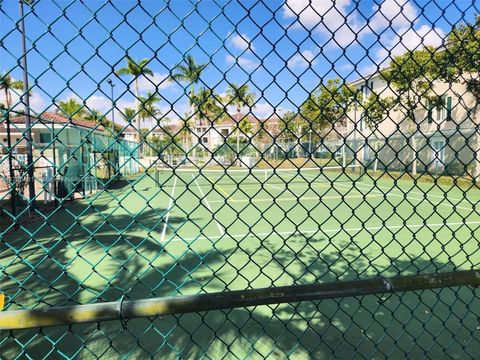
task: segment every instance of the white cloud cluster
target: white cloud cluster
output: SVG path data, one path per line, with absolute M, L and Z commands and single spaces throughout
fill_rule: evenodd
M 32 91 L 29 100 L 30 104 L 30 108 L 34 111 L 38 113 L 42 112 L 46 110 L 48 106 L 45 100 L 38 92 Z M 11 99 L 11 103 L 14 107 L 13 109 L 17 111 L 23 110 L 24 104 L 20 102 L 20 95 L 21 93 L 15 90 L 10 90 Z M 5 97 L 5 92 L 1 90 L 0 95 L 0 104 L 6 104 Z
M 275 115 L 280 116 L 288 110 L 285 109 L 280 107 L 276 108 L 273 107 L 270 103 L 266 102 L 259 102 L 254 105 L 256 106 L 252 108 L 252 112 L 256 117 L 261 119 L 268 118 Z
M 385 36 L 381 41 L 382 46 L 375 55 L 376 64 L 384 67 L 391 57 L 400 55 L 408 50 L 413 50 L 421 48 L 425 46 L 430 46 L 437 47 L 441 45 L 446 35 L 440 28 L 432 28 L 426 25 L 422 25 L 418 29 L 408 28 L 403 31 L 399 31 L 395 34 L 390 36 Z
M 311 65 L 313 65 L 316 63 L 315 56 L 314 52 L 311 50 L 304 50 L 298 53 L 297 53 L 289 59 L 287 64 L 289 68 L 306 68 Z
M 225 59 L 228 64 L 232 64 L 236 63 L 239 67 L 245 70 L 253 70 L 258 67 L 258 62 L 249 58 L 245 56 L 235 57 L 230 54 L 227 54 Z
M 373 31 L 379 33 L 390 26 L 394 30 L 405 28 L 409 28 L 413 27 L 418 17 L 418 10 L 407 0 L 385 0 L 379 5 L 374 5 L 372 9 L 374 15 L 369 19 L 368 24 Z
M 175 82 L 170 81 L 168 73 L 164 73 L 154 72 L 153 76 L 146 76 L 148 77 L 143 76 L 138 79 L 139 93 L 150 91 L 153 92 L 157 90 L 163 90 L 172 86 Z M 133 86 L 132 89 L 133 92 Z
M 297 21 L 294 27 L 303 27 L 307 29 L 315 29 L 342 47 L 346 47 L 355 41 L 356 34 L 360 32 L 361 24 L 357 12 L 349 12 L 348 9 L 352 2 L 351 0 L 287 0 L 283 8 L 283 14 L 285 18 Z
M 354 8 L 355 3 L 351 0 L 286 0 L 283 10 L 283 17 L 295 20 L 294 28 L 303 28 L 312 29 L 330 39 L 329 44 L 344 48 L 369 35 L 376 34 L 382 34 L 379 43 L 382 48 L 377 50 L 374 56 L 378 65 L 383 66 L 386 60 L 407 50 L 412 50 L 424 46 L 439 46 L 445 34 L 440 28 L 435 28 L 430 24 L 421 24 L 418 8 L 409 0 L 384 0 L 378 5 L 371 6 L 371 15 L 367 23 Z M 299 57 L 295 57 L 291 64 L 300 63 Z
M 254 48 L 249 37 L 246 34 L 242 33 L 238 33 L 233 36 L 230 39 L 231 44 L 237 49 L 244 51 L 248 49 L 253 50 L 254 50 Z

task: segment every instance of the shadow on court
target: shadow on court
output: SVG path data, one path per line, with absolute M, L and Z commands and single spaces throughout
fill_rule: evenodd
M 204 355 L 214 358 L 233 356 L 276 357 L 296 356 L 304 358 L 350 358 L 356 354 L 360 357 L 393 358 L 434 356 L 461 357 L 479 357 L 480 333 L 477 329 L 480 303 L 478 290 L 467 288 L 444 289 L 306 302 L 298 304 L 285 304 L 144 319 L 134 319 L 127 322 L 124 330 L 119 321 L 43 329 L 35 339 L 23 348 L 30 354 L 39 357 L 49 353 L 55 357 L 76 355 L 79 350 L 81 357 L 116 357 L 131 354 L 137 357 L 179 358 L 198 358 Z M 337 240 L 338 253 L 323 253 L 322 246 L 328 239 L 320 237 L 306 239 L 302 236 L 291 236 L 286 243 L 278 244 L 276 239 L 265 239 L 265 247 L 271 250 L 264 257 L 261 272 L 268 276 L 282 271 L 290 275 L 290 283 L 302 283 L 314 281 L 326 282 L 384 275 L 410 274 L 455 268 L 455 264 L 418 257 L 413 260 L 393 259 L 388 266 L 376 270 L 365 258 L 375 258 L 375 254 L 363 249 L 364 257 L 347 239 Z M 157 245 L 148 242 L 136 251 L 125 244 L 119 246 L 114 258 L 131 257 L 125 265 L 116 267 L 115 283 L 109 283 L 96 297 L 100 300 L 117 300 L 122 294 L 131 299 L 187 293 L 200 293 L 207 286 L 211 292 L 211 282 L 229 262 L 233 262 L 238 248 L 197 252 L 190 251 L 176 258 L 169 257 L 168 253 L 160 253 L 163 259 L 155 266 L 145 267 L 145 257 L 149 250 L 158 251 Z M 23 342 L 35 335 L 36 331 L 12 331 L 2 346 L 7 358 L 18 356 L 22 348 L 13 338 Z M 230 288 L 232 284 L 226 281 L 212 290 L 221 291 Z M 242 273 L 242 264 L 235 263 L 237 273 Z M 101 246 L 95 243 L 93 251 L 101 251 Z M 294 247 L 296 242 L 302 245 L 300 250 Z M 69 287 L 61 289 L 67 294 Z

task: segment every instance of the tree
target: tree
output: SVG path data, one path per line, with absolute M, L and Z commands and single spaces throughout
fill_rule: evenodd
M 437 65 L 434 59 L 435 48 L 430 47 L 423 48 L 425 49 L 409 51 L 392 59 L 387 69 L 381 72 L 381 75 L 395 91 L 396 95 L 388 99 L 392 104 L 393 109 L 403 114 L 407 132 L 409 136 L 410 146 L 412 150 L 412 167 L 411 171 L 412 175 L 416 175 L 417 171 L 417 153 L 415 135 L 416 130 L 418 126 L 418 121 L 423 120 L 427 107 L 424 101 L 430 102 L 439 100 L 432 90 L 432 84 L 437 75 Z
M 462 82 L 466 84 L 467 91 L 471 93 L 475 99 L 475 104 L 472 110 L 473 117 L 473 121 L 476 126 L 474 145 L 475 149 L 475 156 L 473 177 L 476 179 L 480 176 L 480 54 L 479 50 L 480 44 L 480 14 L 473 22 L 466 22 L 456 26 L 452 30 L 447 36 L 446 49 L 437 53 L 436 60 L 438 70 L 442 79 L 450 83 L 455 82 Z
M 220 96 L 216 94 L 210 89 L 202 87 L 199 91 L 194 97 L 194 102 L 199 119 L 200 127 L 205 119 L 209 124 L 207 131 L 209 144 L 211 144 L 211 131 L 210 131 L 213 127 L 215 122 L 221 121 L 221 117 L 223 108 L 220 100 Z
M 171 76 L 172 79 L 179 82 L 186 82 L 190 87 L 189 96 L 189 100 L 191 108 L 191 116 L 194 121 L 195 111 L 194 101 L 195 91 L 195 86 L 200 80 L 201 75 L 208 64 L 198 64 L 195 60 L 192 55 L 188 55 L 185 59 L 185 64 L 181 64 L 177 66 L 176 71 Z M 186 122 L 186 125 L 190 126 L 189 122 Z M 193 151 L 195 151 L 195 147 L 193 147 Z M 187 130 L 191 130 L 188 127 Z M 195 123 L 195 121 L 192 122 Z
M 372 91 L 370 95 L 362 105 L 364 109 L 363 115 L 363 119 L 366 126 L 371 130 L 375 140 L 374 147 L 375 157 L 374 166 L 373 170 L 376 171 L 378 167 L 378 136 L 377 131 L 380 124 L 382 122 L 387 118 L 389 113 L 392 109 L 395 104 L 391 97 L 382 98 L 376 93 Z
M 353 87 L 346 84 L 338 78 L 328 80 L 326 84 L 322 84 L 310 94 L 309 98 L 301 105 L 300 112 L 303 117 L 311 124 L 312 130 L 319 134 L 327 128 L 330 128 L 343 119 L 351 106 L 355 101 L 359 101 L 359 92 Z
M 23 90 L 23 85 L 24 87 L 23 81 L 19 80 L 15 80 L 9 75 L 11 74 L 4 74 L 0 79 L 0 90 L 4 90 L 5 98 L 5 104 L 7 109 L 9 109 L 11 105 L 12 102 L 11 95 L 10 91 L 13 89 L 18 90 Z
M 289 144 L 294 143 L 294 146 L 296 157 L 300 157 L 300 147 L 301 141 L 304 136 L 307 132 L 309 128 L 308 124 L 305 120 L 302 115 L 296 114 L 292 111 L 287 111 L 280 120 L 279 127 L 280 133 L 284 139 L 285 143 Z M 290 149 L 288 147 L 288 152 Z
M 131 124 L 132 121 L 135 117 L 137 113 L 137 111 L 133 108 L 125 107 L 121 113 L 122 118 L 129 124 Z
M 131 57 L 127 56 L 126 58 L 127 62 L 127 66 L 119 69 L 115 72 L 119 76 L 132 76 L 134 81 L 135 87 L 135 108 L 138 109 L 139 107 L 139 90 L 138 79 L 142 76 L 153 76 L 153 72 L 150 68 L 146 67 L 150 60 L 146 58 L 137 63 Z M 138 132 L 140 129 L 140 116 L 138 112 L 136 115 L 137 137 L 138 141 L 140 141 L 140 133 Z
M 249 92 L 249 88 L 248 84 L 244 84 L 240 86 L 235 84 L 230 84 L 226 91 L 227 97 L 227 101 L 232 105 L 236 106 L 237 116 L 236 120 L 237 124 L 236 130 L 237 146 L 237 157 L 240 151 L 240 139 L 241 133 L 247 134 L 242 129 L 240 125 L 242 121 L 247 121 L 247 116 L 245 116 L 243 120 L 240 119 L 241 113 L 242 108 L 247 106 L 251 108 L 254 104 L 256 97 L 256 93 Z
M 73 119 L 84 119 L 88 114 L 86 109 L 84 105 L 79 102 L 74 98 L 70 98 L 65 100 L 62 100 L 56 103 L 57 108 L 56 111 L 58 113 L 66 116 Z
M 102 124 L 104 117 L 98 110 L 94 109 L 93 109 L 91 110 L 90 110 L 89 114 L 85 116 L 85 119 L 93 122 L 98 124 Z
M 160 114 L 159 109 L 155 105 L 162 100 L 160 96 L 156 93 L 147 92 L 146 96 L 140 96 L 139 99 L 139 109 L 138 107 L 139 116 L 145 124 L 146 119 L 150 119 Z

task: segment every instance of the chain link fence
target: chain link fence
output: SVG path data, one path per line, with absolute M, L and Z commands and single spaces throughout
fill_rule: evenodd
M 10 1 L 0 2 L 0 103 L 0 244 L 1 274 L 0 351 L 2 358 L 260 358 L 480 358 L 479 248 L 480 104 L 480 10 L 477 1 L 390 0 L 300 1 Z

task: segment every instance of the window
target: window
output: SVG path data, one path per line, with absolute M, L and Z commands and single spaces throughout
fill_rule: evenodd
M 3 138 L 3 142 L 6 143 L 7 143 L 7 138 Z
M 431 157 L 434 167 L 443 166 L 445 158 L 445 139 L 440 138 L 436 138 L 432 140 L 431 141 L 431 148 L 432 150 Z
M 221 135 L 225 137 L 226 137 L 230 134 L 229 133 L 228 129 L 221 129 Z
M 202 141 L 204 144 L 208 143 L 208 137 L 204 137 L 203 136 Z
M 41 132 L 40 135 L 40 143 L 43 144 L 47 144 L 51 142 L 52 140 L 52 134 L 50 133 L 45 133 Z
M 428 123 L 432 123 L 433 120 L 438 123 L 445 121 L 451 121 L 452 100 L 452 96 L 443 96 L 441 99 L 440 104 L 436 104 L 431 102 L 428 103 L 428 113 L 427 117 Z
M 440 106 L 437 106 L 435 110 L 436 116 L 435 120 L 436 120 L 437 124 L 439 122 L 441 122 L 446 119 L 446 112 L 445 99 L 446 98 L 442 97 Z

